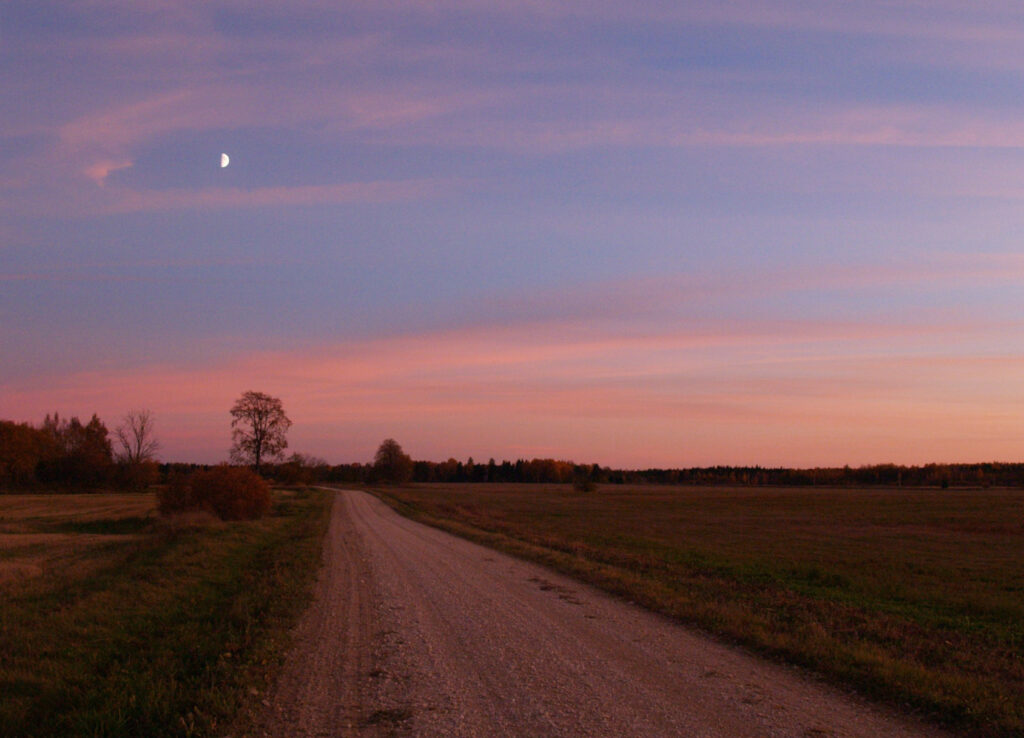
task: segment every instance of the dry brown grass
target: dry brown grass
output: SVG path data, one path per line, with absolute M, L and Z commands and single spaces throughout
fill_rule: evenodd
M 156 508 L 155 494 L 98 493 L 94 494 L 30 494 L 0 495 L 0 534 L 9 526 L 16 526 L 20 523 L 51 521 L 84 521 L 138 517 L 145 517 L 153 514 Z
M 9 586 L 24 585 L 27 580 L 45 574 L 60 577 L 71 575 L 84 576 L 115 561 L 117 557 L 140 539 L 141 533 L 125 532 L 133 528 L 143 528 L 155 512 L 155 496 L 150 494 L 33 494 L 0 496 L 0 584 Z

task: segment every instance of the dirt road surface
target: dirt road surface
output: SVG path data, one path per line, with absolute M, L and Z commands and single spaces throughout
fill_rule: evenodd
M 341 491 L 336 498 L 316 600 L 297 629 L 297 641 L 275 690 L 267 696 L 261 736 L 712 736 L 739 738 L 746 736 L 937 736 L 942 734 L 809 680 L 795 670 L 764 662 L 585 585 L 403 518 L 366 492 Z

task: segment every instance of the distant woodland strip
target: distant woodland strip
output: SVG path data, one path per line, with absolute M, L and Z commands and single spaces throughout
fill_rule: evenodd
M 678 468 L 616 469 L 606 466 L 545 458 L 476 462 L 471 457 L 465 462 L 452 458 L 445 461 L 413 461 L 409 481 L 424 483 L 570 483 L 585 488 L 600 484 L 772 486 L 1009 487 L 1024 486 L 1024 463 L 986 463 L 905 465 L 885 464 L 851 467 L 792 468 L 751 466 L 723 466 Z M 141 488 L 210 466 L 197 464 L 144 462 L 131 464 L 115 457 L 106 425 L 95 415 L 85 424 L 75 417 L 69 419 L 48 415 L 40 426 L 0 419 L 0 490 L 62 489 L 84 490 L 108 487 Z M 264 464 L 260 472 L 279 484 L 339 483 L 348 484 L 380 484 L 380 464 L 356 462 L 332 465 L 316 457 L 295 453 L 279 464 Z

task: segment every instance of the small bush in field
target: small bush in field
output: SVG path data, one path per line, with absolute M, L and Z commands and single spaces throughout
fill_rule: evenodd
M 192 510 L 206 510 L 213 513 L 223 520 L 249 520 L 261 517 L 272 507 L 269 487 L 261 477 L 248 469 L 222 465 L 206 471 L 199 471 L 188 477 L 176 477 L 158 496 L 160 512 L 164 515 Z

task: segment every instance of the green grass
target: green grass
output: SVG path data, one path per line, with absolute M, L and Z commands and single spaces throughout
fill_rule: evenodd
M 55 495 L 18 517 L 15 500 L 0 501 L 0 532 L 9 542 L 34 535 L 41 541 L 21 548 L 39 564 L 42 574 L 0 584 L 0 736 L 175 736 L 221 734 L 237 724 L 265 688 L 287 642 L 288 630 L 308 599 L 329 514 L 330 493 L 305 491 L 277 496 L 273 515 L 254 522 L 167 526 L 137 512 L 139 495 L 127 496 L 124 516 L 119 516 L 117 496 L 109 496 L 105 517 L 83 516 L 75 508 L 89 502 L 70 499 L 62 512 L 63 496 Z
M 414 485 L 380 492 L 400 512 L 509 552 L 538 561 L 772 657 L 811 668 L 835 682 L 975 735 L 1024 735 L 1024 492 L 1017 490 L 784 489 L 605 486 L 589 494 L 554 485 Z

